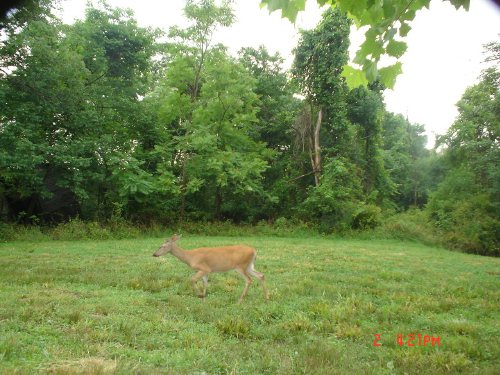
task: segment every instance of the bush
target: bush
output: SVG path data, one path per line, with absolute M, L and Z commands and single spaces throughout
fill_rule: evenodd
M 103 224 L 96 222 L 85 222 L 78 218 L 77 218 L 61 224 L 49 231 L 51 238 L 57 240 L 103 240 L 112 239 L 135 238 L 140 237 L 141 234 L 141 230 L 124 220 L 113 220 Z
M 359 234 L 361 237 L 368 238 L 391 239 L 417 241 L 427 245 L 443 245 L 438 231 L 431 225 L 425 212 L 419 209 L 411 209 L 405 212 L 396 214 L 385 219 L 376 229 Z
M 308 221 L 313 222 L 321 233 L 330 234 L 334 232 L 342 232 L 352 229 L 353 219 L 362 204 L 362 188 L 356 175 L 358 172 L 355 166 L 348 161 L 342 158 L 326 160 L 324 167 L 324 172 L 319 185 L 310 188 L 307 199 L 302 203 L 299 209 L 301 216 Z
M 37 241 L 42 241 L 49 240 L 50 236 L 43 232 L 41 227 L 37 226 L 30 226 L 11 224 L 4 223 L 0 223 L 0 241 L 4 242 L 7 241 L 18 241 L 23 240 L 36 242 Z
M 462 168 L 451 171 L 432 195 L 426 208 L 429 217 L 435 227 L 442 232 L 444 241 L 448 247 L 482 255 L 500 256 L 500 218 L 498 214 L 498 200 L 495 195 L 479 185 L 473 172 Z
M 365 229 L 372 229 L 378 226 L 381 222 L 381 208 L 375 205 L 371 204 L 366 204 L 359 207 L 355 212 L 353 216 L 352 223 L 352 228 L 364 230 Z

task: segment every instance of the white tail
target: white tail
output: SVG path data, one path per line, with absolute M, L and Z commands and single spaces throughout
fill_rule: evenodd
M 252 282 L 251 275 L 260 280 L 263 288 L 265 298 L 269 300 L 269 295 L 267 289 L 264 275 L 254 269 L 254 264 L 256 257 L 256 249 L 245 245 L 240 245 L 209 248 L 199 248 L 188 251 L 183 250 L 176 245 L 176 241 L 180 239 L 180 235 L 174 235 L 163 244 L 152 256 L 158 257 L 170 252 L 170 253 L 198 272 L 191 278 L 195 295 L 198 295 L 196 284 L 201 279 L 203 283 L 203 290 L 201 296 L 205 300 L 208 279 L 208 275 L 213 272 L 226 272 L 234 269 L 244 277 L 246 282 L 245 287 L 239 299 L 239 303 L 244 299 Z

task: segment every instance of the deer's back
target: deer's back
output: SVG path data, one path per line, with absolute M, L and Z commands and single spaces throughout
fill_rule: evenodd
M 246 269 L 254 259 L 256 252 L 255 248 L 245 245 L 232 245 L 234 246 L 212 247 L 204 247 L 191 250 L 190 253 L 197 254 L 197 260 L 195 266 L 202 268 L 208 267 L 213 272 L 225 272 L 239 267 Z

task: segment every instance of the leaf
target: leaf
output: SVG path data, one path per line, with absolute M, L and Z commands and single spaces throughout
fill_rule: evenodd
M 392 40 L 396 34 L 397 33 L 397 29 L 395 28 L 390 28 L 384 35 L 384 39 L 385 41 Z
M 377 79 L 378 73 L 377 65 L 374 61 L 367 60 L 363 66 L 363 70 L 369 82 L 372 82 Z
M 368 83 L 368 81 L 365 74 L 362 70 L 356 69 L 348 65 L 345 65 L 341 74 L 341 76 L 345 78 L 348 86 L 351 89 L 361 86 L 366 86 Z
M 349 13 L 355 17 L 356 18 L 361 19 L 366 12 L 367 6 L 367 1 L 365 0 L 337 0 L 336 3 L 340 6 L 341 10 L 342 10 Z
M 401 62 L 398 62 L 393 65 L 379 69 L 379 73 L 380 81 L 388 88 L 393 89 L 396 82 L 396 79 L 398 75 L 402 73 L 402 66 Z
M 402 37 L 406 37 L 410 31 L 411 30 L 411 26 L 410 26 L 406 23 L 402 22 L 400 27 L 399 30 L 399 35 Z
M 386 1 L 384 1 L 382 6 L 384 13 L 385 18 L 387 19 L 391 19 L 396 13 L 396 8 L 395 8 L 393 3 Z
M 399 58 L 405 53 L 407 48 L 407 44 L 404 42 L 392 40 L 390 40 L 387 46 L 386 50 L 387 54 L 394 57 Z
M 277 11 L 275 10 L 281 9 L 282 13 L 282 17 L 289 19 L 292 23 L 296 23 L 295 22 L 298 12 L 304 11 L 305 7 L 305 0 L 262 0 L 260 6 L 261 8 L 267 6 L 270 12 Z
M 470 6 L 470 0 L 449 0 L 452 5 L 454 5 L 457 10 L 461 8 L 463 8 L 468 11 Z
M 366 40 L 362 44 L 357 52 L 355 57 L 354 62 L 358 64 L 363 64 L 366 58 L 371 54 L 374 58 L 378 58 L 384 51 L 383 45 L 382 41 L 376 40 L 376 33 L 371 29 L 365 33 Z

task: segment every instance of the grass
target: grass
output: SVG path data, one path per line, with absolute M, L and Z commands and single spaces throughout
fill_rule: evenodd
M 258 248 L 257 269 L 266 274 L 272 299 L 265 303 L 258 281 L 253 284 L 243 305 L 235 304 L 245 283 L 236 272 L 211 275 L 206 304 L 193 295 L 189 281 L 192 271 L 173 257 L 150 257 L 163 240 L 156 238 L 131 240 L 18 242 L 0 244 L 0 373 L 101 374 L 370 374 L 496 374 L 500 368 L 500 260 L 392 240 L 314 239 L 259 237 L 236 238 L 191 236 L 184 238 L 179 245 L 188 248 L 245 242 Z M 398 333 L 428 335 L 440 338 L 440 346 L 401 346 L 395 341 Z M 380 335 L 379 347 L 373 345 L 376 333 Z

